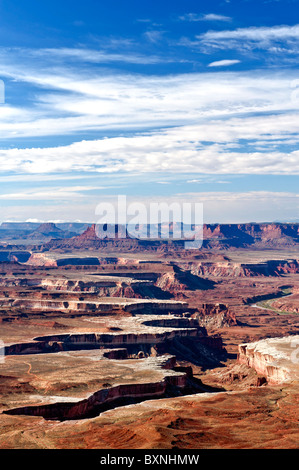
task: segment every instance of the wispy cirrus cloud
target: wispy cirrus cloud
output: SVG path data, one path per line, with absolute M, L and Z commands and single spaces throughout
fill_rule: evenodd
M 196 22 L 201 21 L 213 21 L 228 22 L 233 21 L 231 17 L 219 14 L 210 13 L 206 14 L 187 13 L 183 15 L 178 18 L 182 21 Z
M 228 60 L 224 59 L 224 60 L 215 61 L 208 64 L 208 67 L 216 67 L 229 66 L 237 64 L 241 62 L 240 60 Z
M 144 35 L 148 41 L 155 44 L 160 42 L 162 40 L 164 33 L 164 31 L 158 30 L 149 30 L 145 32 Z
M 40 49 L 24 48 L 12 48 L 8 49 L 2 48 L 0 51 L 0 56 L 4 57 L 10 54 L 15 57 L 19 56 L 22 57 L 22 62 L 26 58 L 29 63 L 29 59 L 33 65 L 35 60 L 46 62 L 49 64 L 53 61 L 57 63 L 62 60 L 67 60 L 73 63 L 83 62 L 97 64 L 121 63 L 140 64 L 148 64 L 150 65 L 167 61 L 167 59 L 155 55 L 143 54 L 134 51 L 112 52 L 108 52 L 106 44 L 106 50 L 102 49 L 80 48 L 69 48 L 65 47 L 57 48 L 44 48 Z M 120 48 L 120 43 L 117 47 Z M 115 48 L 116 44 L 112 47 Z M 151 33 L 155 33 L 153 30 Z
M 7 104 L 0 108 L 1 139 L 75 135 L 77 141 L 70 145 L 1 149 L 0 154 L 1 171 L 29 174 L 51 174 L 75 172 L 119 173 L 146 172 L 186 172 L 232 174 L 299 174 L 298 153 L 293 147 L 298 143 L 297 113 L 298 103 L 294 98 L 292 85 L 297 73 L 288 70 L 283 73 L 251 72 L 219 72 L 165 75 L 161 76 L 140 74 L 112 73 L 106 69 L 81 69 L 68 62 L 54 66 L 43 54 L 44 68 L 39 62 L 20 60 L 21 54 L 7 58 L 2 49 L 2 74 L 17 83 L 27 84 L 35 90 L 34 98 L 18 107 Z M 123 133 L 130 130 L 130 136 L 79 139 L 76 133 L 91 132 L 104 133 L 113 130 Z M 61 56 L 65 59 L 79 52 L 62 49 Z M 58 50 L 50 50 L 54 58 Z M 220 61 L 216 61 L 214 67 L 218 67 Z M 38 57 L 41 51 L 35 51 Z
M 199 45 L 212 48 L 225 49 L 234 49 L 249 50 L 255 48 L 267 49 L 274 45 L 284 45 L 284 49 L 281 47 L 285 52 L 290 46 L 299 46 L 299 25 L 295 25 L 291 26 L 287 25 L 276 25 L 278 26 L 266 27 L 252 27 L 233 29 L 235 30 L 208 31 L 195 37 Z M 298 47 L 296 47 L 294 51 L 298 52 Z
M 28 189 L 23 191 L 15 192 L 4 193 L 0 194 L 0 200 L 53 200 L 51 199 L 57 200 L 79 198 L 87 197 L 85 193 L 90 191 L 102 189 L 100 187 L 84 186 L 75 186 L 67 187 L 63 186 L 61 187 L 56 187 Z
M 292 98 L 296 90 L 292 90 L 291 84 L 296 78 L 295 72 L 290 70 L 284 73 L 250 72 L 221 72 L 162 75 L 153 75 L 125 73 L 114 73 L 107 69 L 77 66 L 79 60 L 86 58 L 84 50 L 63 48 L 32 51 L 28 59 L 27 49 L 10 50 L 0 49 L 2 77 L 13 81 L 13 87 L 20 83 L 35 89 L 29 101 L 23 100 L 20 105 L 7 104 L 0 107 L 0 139 L 36 136 L 68 135 L 83 132 L 105 131 L 116 129 L 137 131 L 168 126 L 177 126 L 196 123 L 203 119 L 209 119 L 249 113 L 279 113 L 297 109 L 298 102 Z M 237 60 L 211 61 L 210 68 L 232 65 Z M 97 60 L 97 53 L 92 51 L 90 60 Z M 34 61 L 32 57 L 43 59 Z

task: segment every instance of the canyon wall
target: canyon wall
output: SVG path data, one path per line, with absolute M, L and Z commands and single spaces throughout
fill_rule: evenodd
M 238 359 L 239 363 L 244 364 L 255 369 L 257 373 L 265 377 L 269 384 L 278 384 L 286 382 L 299 380 L 299 361 L 297 357 L 297 351 L 299 343 L 299 336 L 297 335 L 280 338 L 269 338 L 252 343 L 248 343 L 240 344 L 239 347 Z
M 219 303 L 215 304 L 204 304 L 199 308 L 197 312 L 192 315 L 192 317 L 197 319 L 199 325 L 208 329 L 216 329 L 225 327 L 229 327 L 237 325 L 237 321 L 234 313 L 230 311 L 229 307 L 224 304 Z
M 15 415 L 21 415 L 42 416 L 46 419 L 64 420 L 81 419 L 98 415 L 102 412 L 114 407 L 146 400 L 151 399 L 162 398 L 169 388 L 184 389 L 187 384 L 187 380 L 190 376 L 190 369 L 179 368 L 180 370 L 175 369 L 176 360 L 175 356 L 166 355 L 158 357 L 146 359 L 147 363 L 150 361 L 154 370 L 163 372 L 164 378 L 156 382 L 152 382 L 121 384 L 99 390 L 94 393 L 85 399 L 69 402 L 65 401 L 42 405 L 15 408 L 5 411 L 6 414 Z
M 229 277 L 241 277 L 239 278 L 262 276 L 282 276 L 289 273 L 299 273 L 299 261 L 295 259 L 293 260 L 270 260 L 265 262 L 249 264 L 250 263 L 238 263 L 226 261 L 218 262 L 207 262 L 203 261 L 196 263 L 192 262 L 187 264 L 186 267 L 189 267 L 192 273 L 198 276 L 210 276 L 222 278 Z

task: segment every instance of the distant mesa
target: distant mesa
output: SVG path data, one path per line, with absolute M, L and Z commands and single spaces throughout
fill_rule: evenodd
M 76 241 L 93 240 L 98 241 L 104 238 L 111 238 L 115 239 L 124 238 L 129 238 L 127 231 L 125 226 L 117 225 L 110 225 L 106 224 L 100 225 L 93 224 L 87 227 L 85 231 L 79 235 L 75 236 Z
M 46 236 L 50 236 L 54 237 L 61 236 L 64 232 L 53 223 L 44 223 L 37 227 L 29 236 L 28 234 L 28 238 L 37 238 L 41 235 Z
M 248 224 L 203 224 L 203 248 L 212 249 L 246 248 L 251 247 L 262 249 L 265 248 L 278 248 L 286 246 L 296 246 L 299 242 L 299 224 L 259 224 L 252 223 Z M 60 242 L 53 240 L 45 246 L 46 249 L 81 248 L 102 248 L 107 246 L 114 247 L 125 247 L 131 250 L 162 249 L 164 250 L 184 248 L 183 232 L 181 239 L 172 239 L 171 234 L 172 223 L 170 224 L 169 237 L 157 239 L 141 237 L 140 239 L 130 236 L 125 225 L 121 225 L 109 226 L 92 224 L 81 234 L 71 238 Z M 145 229 L 147 233 L 151 233 L 149 224 Z M 165 228 L 165 223 L 159 228 L 161 229 Z
M 79 235 L 74 236 L 70 238 L 52 240 L 44 245 L 44 250 L 61 249 L 98 249 L 108 246 L 119 246 L 129 248 L 134 248 L 138 247 L 138 241 L 129 237 L 125 226 L 109 226 L 105 224 L 100 226 L 93 224 L 87 227 L 85 231 Z M 104 235 L 106 231 L 107 236 Z
M 139 235 L 133 236 L 132 227 L 124 225 L 118 225 L 75 223 L 56 223 L 50 222 L 37 225 L 32 223 L 7 223 L 0 225 L 0 240 L 18 240 L 18 245 L 22 240 L 36 244 L 39 240 L 45 250 L 83 249 L 118 248 L 124 248 L 130 251 L 144 251 L 153 250 L 163 253 L 166 257 L 168 252 L 175 250 L 178 252 L 185 248 L 184 243 L 186 239 L 194 237 L 194 231 L 185 231 L 182 225 L 181 237 L 174 233 L 173 224 L 145 224 L 139 227 L 137 231 Z M 214 250 L 243 248 L 270 249 L 297 246 L 299 242 L 299 223 L 246 223 L 244 224 L 204 224 L 202 228 L 203 241 L 202 245 L 203 249 Z M 155 238 L 149 236 L 156 233 Z
M 289 224 L 265 223 L 261 224 L 257 223 L 250 223 L 246 224 L 205 224 L 203 227 L 203 232 L 204 246 L 211 248 L 228 248 L 233 247 L 237 248 L 253 246 L 257 248 L 271 248 L 287 246 L 294 246 L 299 243 L 299 224 Z
M 58 232 L 62 233 L 62 230 L 55 225 L 54 223 L 49 223 L 42 223 L 35 231 L 45 234 Z
M 44 223 L 28 222 L 3 222 L 0 226 L 0 240 L 25 240 L 23 241 L 38 240 L 47 241 L 52 238 L 69 238 L 77 235 L 83 232 L 90 224 L 73 222 L 59 223 L 55 224 L 51 222 Z
M 27 236 L 28 239 L 32 239 L 55 238 L 55 239 L 62 238 L 68 238 L 75 235 L 75 233 L 65 231 L 58 227 L 53 223 L 43 223 Z

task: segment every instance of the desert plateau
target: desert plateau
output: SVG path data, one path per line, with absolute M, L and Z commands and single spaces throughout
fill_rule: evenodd
M 290 464 L 293 453 L 299 449 L 299 86 L 299 0 L 42 0 L 0 0 L 0 446 L 2 461 L 11 467 L 38 466 L 84 468 L 142 468 L 148 465 L 217 466 L 248 465 L 254 468 L 277 454 Z
M 0 382 L 1 403 L 0 426 L 0 448 L 5 449 L 291 449 L 298 447 L 299 433 L 298 425 L 299 335 L 298 299 L 299 285 L 298 224 L 286 224 L 204 227 L 204 245 L 198 250 L 185 250 L 178 240 L 159 241 L 130 239 L 99 240 L 94 225 L 73 228 L 78 232 L 72 236 L 52 224 L 27 230 L 22 224 L 0 227 L 1 244 L 0 311 L 2 354 Z M 24 241 L 15 245 L 13 238 Z

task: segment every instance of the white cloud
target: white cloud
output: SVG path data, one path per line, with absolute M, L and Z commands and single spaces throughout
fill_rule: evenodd
M 179 17 L 180 20 L 185 21 L 195 22 L 200 21 L 221 21 L 228 22 L 232 20 L 232 18 L 230 17 L 218 14 L 211 13 L 207 14 L 186 13 L 186 14 Z
M 211 14 L 205 14 L 202 19 L 202 20 L 207 21 L 221 21 L 228 22 L 232 20 L 232 18 L 224 15 L 222 15 L 210 13 Z
M 122 62 L 136 64 L 154 64 L 164 62 L 166 61 L 160 57 L 152 55 L 143 55 L 143 54 L 123 52 L 124 53 L 108 53 L 105 51 L 92 49 L 80 48 L 44 48 L 46 49 L 33 50 L 27 49 L 27 53 L 33 57 L 39 57 L 48 56 L 48 61 L 51 57 L 54 61 L 59 58 L 63 58 L 76 61 L 95 63 L 99 64 L 104 63 Z M 160 31 L 150 31 L 147 33 L 157 36 Z
M 42 188 L 30 189 L 15 193 L 8 193 L 0 194 L 0 199 L 5 200 L 55 200 L 79 198 L 85 197 L 87 196 L 81 193 L 91 191 L 101 189 L 100 187 L 84 186 L 75 186 L 71 187 L 56 187 Z
M 28 218 L 30 219 L 25 220 L 25 222 L 30 223 L 42 223 L 45 222 L 38 219 L 32 218 Z M 5 221 L 8 222 L 10 222 L 10 220 Z
M 239 28 L 235 30 L 210 31 L 203 33 L 200 37 L 207 40 L 216 39 L 247 39 L 255 41 L 261 41 L 277 39 L 281 40 L 294 38 L 297 39 L 299 38 L 299 25 L 290 26 L 286 25 L 281 26 L 263 27 L 259 27 Z
M 45 68 L 41 70 L 37 67 L 19 63 L 9 64 L 4 62 L 1 74 L 14 80 L 14 85 L 20 81 L 36 87 L 35 103 L 24 103 L 21 107 L 13 106 L 8 103 L 0 108 L 1 139 L 20 137 L 43 136 L 73 134 L 84 131 L 142 129 L 191 124 L 209 118 L 225 117 L 246 113 L 271 113 L 284 112 L 298 109 L 298 100 L 294 99 L 296 90 L 291 88 L 296 76 L 294 71 L 286 70 L 282 73 L 252 72 L 224 72 L 183 74 L 164 76 L 121 74 L 112 74 L 106 71 L 101 74 L 92 71 L 88 74 L 72 68 L 54 69 Z M 210 64 L 211 68 L 220 66 L 221 60 Z
M 4 204 L 1 208 L 1 221 L 18 221 L 22 222 L 28 219 L 33 219 L 44 222 L 59 220 L 66 221 L 66 222 L 78 220 L 89 223 L 96 220 L 95 213 L 96 202 L 90 204 L 88 199 L 83 201 L 79 200 L 73 201 L 71 198 L 67 201 L 63 200 L 63 204 L 60 199 L 54 200 L 50 203 L 45 204 L 44 201 L 35 201 L 29 202 L 25 205 L 20 205 L 19 201 L 16 201 L 16 205 L 11 204 L 6 206 Z
M 298 103 L 292 86 L 297 74 L 287 69 L 278 73 L 261 71 L 251 72 L 216 72 L 169 75 L 165 76 L 123 74 L 113 74 L 105 70 L 100 74 L 91 70 L 81 71 L 67 65 L 54 69 L 16 60 L 5 56 L 1 73 L 17 82 L 23 82 L 35 87 L 35 101 L 26 103 L 19 107 L 7 104 L 0 109 L 1 139 L 73 134 L 80 132 L 117 130 L 124 135 L 126 130 L 132 131 L 131 136 L 79 141 L 70 145 L 41 148 L 20 148 L 0 149 L 1 173 L 9 172 L 45 175 L 77 171 L 106 173 L 129 172 L 181 172 L 235 174 L 245 173 L 254 174 L 299 174 L 298 151 L 280 150 L 279 145 L 298 142 Z M 248 141 L 246 148 L 242 142 Z
M 268 222 L 280 220 L 293 220 L 294 214 L 298 214 L 299 206 L 299 194 L 288 192 L 260 191 L 236 192 L 222 192 L 200 192 L 185 194 L 179 194 L 167 200 L 168 203 L 177 202 L 202 203 L 203 207 L 204 223 L 235 223 L 258 222 Z
M 206 184 L 210 183 L 225 184 L 229 184 L 230 182 L 231 181 L 223 180 L 218 180 L 215 178 L 207 178 L 201 177 L 203 178 L 197 179 L 187 180 L 186 183 L 191 184 Z
M 215 61 L 208 64 L 208 67 L 218 67 L 234 65 L 241 62 L 240 60 L 225 60 L 225 59 L 223 60 Z
M 21 173 L 23 174 L 0 175 L 0 183 L 18 183 L 22 182 L 22 183 L 26 182 L 33 183 L 33 182 L 37 183 L 42 182 L 51 181 L 55 180 L 55 182 L 61 180 L 63 181 L 78 180 L 82 179 L 82 175 L 66 174 L 65 173 L 61 174 L 27 174 Z M 89 178 L 93 178 L 93 175 L 84 175 L 84 179 Z
M 148 30 L 150 31 L 146 31 L 144 34 L 148 41 L 149 41 L 152 43 L 156 43 L 160 42 L 163 37 L 164 31 L 156 30 Z
M 233 118 L 222 120 L 215 120 L 196 125 L 183 126 L 124 137 L 114 137 L 98 140 L 76 142 L 70 145 L 51 148 L 37 148 L 0 150 L 0 162 L 2 171 L 10 171 L 40 174 L 77 171 L 105 173 L 123 172 L 128 173 L 165 172 L 214 174 L 299 174 L 299 151 L 266 150 L 262 152 L 249 148 L 242 150 L 240 141 L 261 139 L 271 145 L 274 138 L 287 142 L 289 137 L 297 132 L 297 124 L 299 116 L 292 114 L 287 115 Z
M 299 193 L 284 192 L 264 191 L 233 192 L 218 191 L 216 192 L 205 192 L 179 193 L 176 197 L 190 198 L 194 198 L 203 202 L 210 201 L 227 201 L 258 200 L 271 200 L 274 198 L 281 200 L 289 199 L 293 199 L 299 204 Z
M 152 202 L 172 204 L 173 202 L 184 203 L 203 203 L 204 223 L 233 223 L 258 222 L 269 222 L 277 220 L 292 220 L 299 209 L 299 193 L 266 191 L 230 192 L 222 191 L 220 192 L 203 192 L 183 193 L 170 196 L 138 196 L 138 202 L 144 204 L 146 208 Z M 117 205 L 117 198 L 101 196 L 100 201 L 96 198 L 75 199 L 69 198 L 61 203 L 61 199 L 54 200 L 46 205 L 42 200 L 36 200 L 21 206 L 17 204 L 1 208 L 1 220 L 22 221 L 29 219 L 37 221 L 53 221 L 58 220 L 65 221 L 78 220 L 89 223 L 98 221 L 98 217 L 95 213 L 96 206 L 99 202 L 108 201 L 113 204 Z M 127 197 L 127 205 L 136 202 L 136 197 Z
M 258 47 L 264 49 L 270 49 L 271 47 L 272 52 L 287 52 L 290 46 L 296 45 L 294 52 L 298 53 L 299 25 L 290 26 L 288 25 L 277 25 L 279 26 L 265 27 L 256 27 L 240 28 L 232 30 L 228 30 L 214 31 L 212 30 L 196 36 L 198 46 L 202 45 L 214 49 L 239 49 L 245 51 Z M 281 43 L 285 44 L 282 50 L 280 42 Z M 196 41 L 194 41 L 192 46 L 196 45 Z

